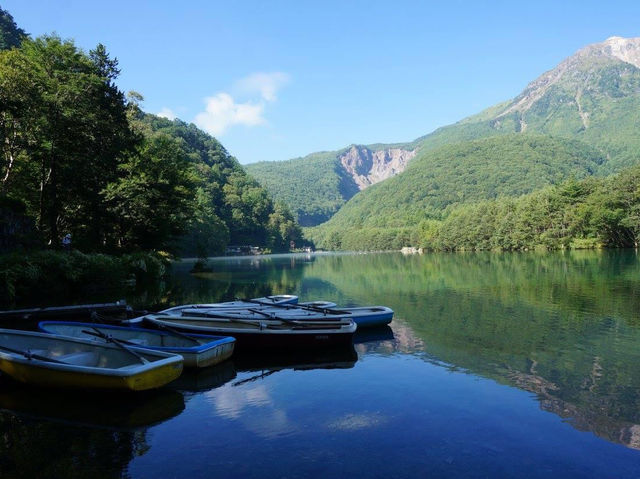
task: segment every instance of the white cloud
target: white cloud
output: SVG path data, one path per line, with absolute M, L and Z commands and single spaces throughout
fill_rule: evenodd
M 271 73 L 254 73 L 236 82 L 235 88 L 245 94 L 250 94 L 259 93 L 262 99 L 268 102 L 272 102 L 276 100 L 276 94 L 278 90 L 289 82 L 290 78 L 288 74 L 281 72 L 273 72 Z
M 273 72 L 271 73 L 254 73 L 235 82 L 233 86 L 233 91 L 250 99 L 243 102 L 237 102 L 231 94 L 224 92 L 220 92 L 210 97 L 205 98 L 205 111 L 198 113 L 194 120 L 195 124 L 209 133 L 216 136 L 222 135 L 231 127 L 236 125 L 253 126 L 263 125 L 267 123 L 264 115 L 266 104 L 276 102 L 278 90 L 288 82 L 290 78 L 288 74 L 281 72 Z
M 205 99 L 206 106 L 205 111 L 197 114 L 194 121 L 196 125 L 213 135 L 221 135 L 225 133 L 228 128 L 234 125 L 256 126 L 265 123 L 265 119 L 263 118 L 264 104 L 260 103 L 255 104 L 250 102 L 242 103 L 236 103 L 231 95 L 224 93 L 219 93 L 214 96 Z
M 169 119 L 169 120 L 173 120 L 176 118 L 176 114 L 170 109 L 166 107 L 163 107 L 160 112 L 157 113 L 157 116 L 163 117 Z

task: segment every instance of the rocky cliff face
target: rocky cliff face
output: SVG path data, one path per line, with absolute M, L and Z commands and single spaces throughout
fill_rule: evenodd
M 360 190 L 404 171 L 407 164 L 416 154 L 416 150 L 406 150 L 398 148 L 390 148 L 377 151 L 373 151 L 366 147 L 362 146 L 353 146 L 348 150 L 339 156 L 338 158 L 343 168 L 351 177 Z

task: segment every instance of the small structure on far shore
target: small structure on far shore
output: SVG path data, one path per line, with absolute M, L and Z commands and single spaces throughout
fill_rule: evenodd
M 262 253 L 262 251 L 260 247 L 248 245 L 241 245 L 239 246 L 231 245 L 226 247 L 225 251 L 225 255 L 258 255 Z

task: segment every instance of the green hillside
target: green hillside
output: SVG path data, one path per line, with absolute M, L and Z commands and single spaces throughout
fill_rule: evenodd
M 196 205 L 191 226 L 186 235 L 179 240 L 180 251 L 186 255 L 195 255 L 204 247 L 206 254 L 221 253 L 227 244 L 255 244 L 277 251 L 288 250 L 290 241 L 297 241 L 301 235 L 290 212 L 281 205 L 276 205 L 265 188 L 259 185 L 226 150 L 216 139 L 192 124 L 188 124 L 178 119 L 172 120 L 149 114 L 142 114 L 140 120 L 143 125 L 147 135 L 166 135 L 177 142 L 182 153 L 191 165 L 198 179 L 195 192 Z
M 350 178 L 346 176 L 341 168 L 338 159 L 339 152 L 319 152 L 300 158 L 279 162 L 263 162 L 251 164 L 245 166 L 246 171 L 260 182 L 276 199 L 285 203 L 295 215 L 302 226 L 312 226 L 326 221 L 350 198 L 359 190 Z
M 457 205 L 506 196 L 518 196 L 562 181 L 569 177 L 583 178 L 594 174 L 605 161 L 604 156 L 597 150 L 578 141 L 544 136 L 511 134 L 502 136 L 458 143 L 423 152 L 410 163 L 405 172 L 371 187 L 355 196 L 327 223 L 307 231 L 308 236 L 321 248 L 370 249 L 389 249 L 411 244 L 419 223 L 425 220 L 439 220 L 445 217 L 450 209 Z

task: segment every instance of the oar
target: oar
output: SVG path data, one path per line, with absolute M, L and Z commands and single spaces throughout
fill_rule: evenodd
M 266 372 L 261 373 L 245 379 L 232 383 L 232 386 L 239 386 L 243 384 L 265 378 L 266 377 L 279 371 L 278 369 L 274 369 Z
M 126 346 L 122 341 L 105 334 L 96 328 L 91 328 L 96 331 L 96 335 L 105 339 L 105 341 L 114 343 L 118 347 L 134 356 L 143 364 L 147 364 L 150 362 L 145 358 L 143 357 L 135 351 Z
M 323 319 L 315 320 L 309 320 L 305 319 L 297 320 L 281 317 L 250 308 L 248 308 L 248 311 L 263 315 L 271 319 L 278 320 L 300 328 L 317 329 L 325 329 L 334 328 L 346 324 L 339 320 L 335 321 L 331 319 L 321 320 Z
M 153 324 L 160 329 L 169 333 L 175 336 L 183 338 L 191 341 L 199 345 L 200 343 L 201 342 L 194 338 L 182 333 L 179 331 L 166 325 L 154 322 Z M 150 321 L 146 318 L 142 318 L 146 321 L 148 322 Z
M 102 332 L 98 333 L 97 333 L 93 331 L 85 330 L 81 330 L 81 332 L 92 336 L 107 340 L 109 336 Z M 124 344 L 132 346 L 141 346 L 137 344 L 123 339 L 116 339 L 119 341 Z M 93 328 L 91 329 L 95 329 L 97 328 Z
M 298 324 L 298 322 L 287 318 L 279 317 L 274 314 L 268 313 L 252 308 L 247 308 L 248 311 L 267 317 L 269 319 L 279 320 L 283 322 L 294 324 Z
M 49 357 L 31 353 L 29 350 L 25 351 L 15 349 L 5 346 L 0 346 L 0 349 L 17 354 L 21 354 L 27 359 L 35 359 L 50 362 L 61 364 L 69 364 L 69 363 L 62 361 Z
M 250 324 L 261 328 L 274 329 L 269 325 L 264 325 L 251 319 L 231 318 L 222 314 L 204 312 L 193 314 L 192 317 L 196 319 L 209 318 L 222 320 L 226 323 L 231 323 Z M 158 321 L 168 320 L 169 321 L 182 319 L 189 318 L 189 316 L 177 316 L 166 313 L 156 313 L 156 316 L 160 316 L 161 318 L 157 320 L 152 318 L 145 318 L 146 320 L 151 322 L 155 325 L 159 325 Z
M 336 309 L 322 308 L 307 305 L 293 304 L 280 304 L 264 302 L 259 300 L 249 299 L 239 299 L 240 301 L 272 307 L 287 309 L 299 309 L 320 312 L 324 314 L 342 315 L 346 314 L 350 314 L 350 312 Z

